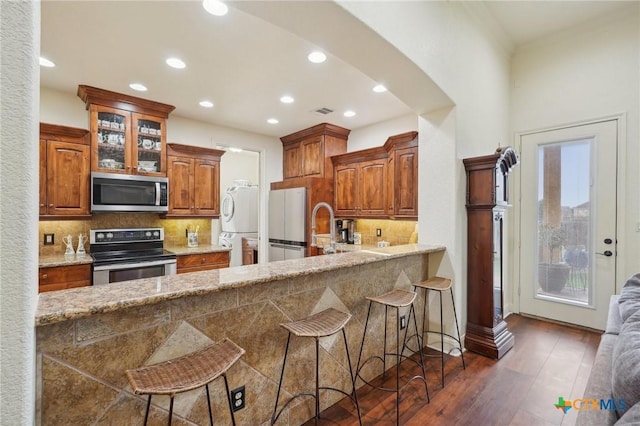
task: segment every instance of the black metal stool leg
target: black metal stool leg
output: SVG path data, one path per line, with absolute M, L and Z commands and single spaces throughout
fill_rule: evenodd
M 363 350 L 364 347 L 365 337 L 367 333 L 367 328 L 371 309 L 372 303 L 370 300 L 367 315 L 364 328 L 363 335 L 360 347 L 357 364 L 356 365 L 356 381 L 358 376 L 360 367 L 360 363 Z
M 210 398 L 210 394 L 208 386 L 208 384 L 206 384 L 205 387 L 207 399 L 208 406 L 209 412 L 210 426 L 213 426 L 213 421 L 212 408 Z
M 396 425 L 399 425 L 399 414 L 400 392 L 400 364 L 401 360 L 400 335 L 400 315 L 399 308 L 396 307 L 396 353 L 397 351 L 396 358 Z M 385 349 L 386 347 L 386 331 L 385 333 Z M 385 317 L 385 332 L 386 330 L 386 315 Z
M 387 345 L 387 334 L 388 312 L 388 306 L 385 306 L 385 311 L 384 330 L 383 351 L 383 372 L 382 376 L 384 380 L 386 377 L 386 367 Z
M 439 295 L 440 307 L 440 328 L 441 350 L 441 374 L 442 386 L 444 389 L 444 373 L 445 375 L 444 366 L 444 331 L 443 314 L 442 291 L 438 291 Z
M 315 396 L 316 401 L 315 402 L 315 421 L 316 425 L 319 418 L 320 412 L 319 388 L 320 390 L 319 383 L 319 338 L 316 337 L 315 340 L 316 362 L 315 368 L 316 378 L 315 376 L 316 381 Z
M 454 318 L 456 326 L 459 348 L 460 349 L 463 366 L 463 369 L 466 369 L 463 352 L 461 339 L 457 319 L 457 315 L 456 311 L 454 298 L 452 289 L 450 289 L 450 292 L 452 301 L 452 305 L 454 314 Z
M 426 370 L 422 349 L 421 347 L 418 351 L 420 358 L 420 365 L 424 379 L 425 389 L 427 397 L 427 401 L 430 402 L 430 397 L 428 389 L 427 381 Z M 417 337 L 418 333 L 417 320 L 414 307 L 411 304 L 410 313 L 410 318 L 413 311 L 414 326 Z M 408 326 L 407 329 L 408 332 Z
M 151 400 L 152 395 L 150 393 L 148 399 L 145 415 L 144 422 L 144 426 L 148 425 L 147 424 L 149 411 L 150 410 Z
M 362 425 L 361 414 L 356 389 L 356 378 L 353 373 L 353 369 L 351 364 L 350 357 L 346 335 L 344 328 L 343 327 L 342 331 L 345 348 L 347 357 L 347 361 L 349 366 L 349 370 L 350 376 L 352 380 L 352 393 L 358 416 L 359 424 Z
M 276 400 L 273 413 L 271 420 L 271 424 L 274 424 L 276 419 L 276 414 L 278 406 L 280 392 L 281 390 L 285 368 L 289 345 L 291 337 L 291 333 L 289 333 L 288 336 L 283 363 L 277 394 Z
M 227 396 L 227 400 L 229 404 L 230 413 L 233 426 L 237 425 L 236 424 L 233 409 L 233 402 L 231 398 L 230 391 L 226 374 L 224 374 L 223 377 L 224 379 L 226 392 Z M 213 426 L 213 422 L 212 425 Z
M 171 395 L 170 397 L 170 401 L 169 416 L 168 425 L 171 426 L 172 422 L 172 416 L 174 399 L 174 395 Z

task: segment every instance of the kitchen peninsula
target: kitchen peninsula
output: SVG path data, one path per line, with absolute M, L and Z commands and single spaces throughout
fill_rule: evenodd
M 239 424 L 263 424 L 271 417 L 287 334 L 278 325 L 332 307 L 353 314 L 346 330 L 351 353 L 358 353 L 367 307 L 365 296 L 380 294 L 394 288 L 410 288 L 412 283 L 423 280 L 435 273 L 445 250 L 442 246 L 409 244 L 354 252 L 145 279 L 41 294 L 36 315 L 37 348 L 38 424 L 133 424 L 143 419 L 146 399 L 132 394 L 125 375 L 126 370 L 174 358 L 228 337 L 247 351 L 228 374 L 231 389 L 246 385 L 246 407 L 235 413 Z M 343 386 L 347 368 L 341 339 L 321 338 L 321 378 L 332 385 Z M 285 373 L 283 387 L 288 393 L 305 385 L 311 380 L 313 359 L 312 346 L 294 340 L 290 356 L 297 367 Z M 177 395 L 173 414 L 191 424 L 208 424 L 204 390 L 200 389 Z M 299 425 L 312 416 L 312 400 L 301 400 L 289 407 L 277 424 Z M 229 419 L 223 384 L 214 382 L 211 388 L 214 413 L 221 424 L 227 424 Z M 168 398 L 154 398 L 150 415 L 158 422 L 166 422 Z M 384 315 L 381 311 L 372 313 L 375 333 L 381 333 Z M 363 355 L 367 357 L 381 348 L 366 346 Z M 363 374 L 371 378 L 381 372 L 367 369 Z M 340 398 L 330 394 L 333 403 Z

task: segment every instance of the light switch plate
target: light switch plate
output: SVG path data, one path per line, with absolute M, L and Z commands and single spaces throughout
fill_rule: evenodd
M 55 234 L 51 233 L 45 233 L 44 236 L 44 245 L 54 245 L 55 241 Z

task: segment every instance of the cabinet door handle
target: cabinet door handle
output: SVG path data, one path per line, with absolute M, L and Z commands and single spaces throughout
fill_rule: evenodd
M 49 207 L 54 207 L 54 204 L 49 204 Z
M 42 279 L 45 279 L 49 276 L 47 274 L 43 274 L 42 277 Z
M 45 204 L 40 204 L 40 207 L 45 207 Z
M 202 259 L 201 257 L 201 263 L 205 263 L 206 258 L 205 260 L 204 256 Z

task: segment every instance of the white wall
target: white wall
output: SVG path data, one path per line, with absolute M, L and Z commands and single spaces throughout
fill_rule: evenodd
M 382 146 L 390 136 L 412 131 L 418 131 L 418 116 L 415 114 L 410 114 L 403 116 L 394 118 L 365 127 L 352 130 L 348 138 L 347 152 L 357 151 L 370 148 Z
M 613 14 L 533 43 L 518 50 L 513 56 L 512 69 L 514 88 L 512 94 L 512 124 L 514 132 L 524 132 L 585 121 L 622 113 L 626 114 L 626 134 L 621 134 L 618 172 L 622 174 L 618 191 L 620 198 L 618 249 L 620 267 L 617 278 L 618 289 L 627 277 L 639 271 L 640 241 L 637 225 L 640 221 L 640 175 L 637 171 L 640 158 L 639 127 L 640 105 L 640 5 L 636 1 L 627 8 Z
M 419 242 L 445 244 L 447 250 L 439 271 L 432 271 L 454 279 L 456 302 L 463 330 L 466 323 L 466 242 L 465 175 L 462 158 L 492 154 L 499 145 L 509 144 L 509 111 L 510 45 L 496 33 L 491 21 L 486 19 L 482 3 L 472 5 L 459 2 L 339 2 L 343 7 L 391 43 L 424 71 L 455 102 L 455 108 L 429 112 L 419 119 L 419 137 L 420 151 Z M 511 274 L 510 259 L 506 259 L 507 275 Z M 507 310 L 512 296 L 507 288 Z
M 37 2 L 2 2 L 0 17 L 0 116 L 0 348 L 0 421 L 1 425 L 33 425 L 35 417 L 35 341 L 34 320 L 37 302 L 38 262 L 38 187 L 39 183 L 38 134 L 38 91 L 39 81 L 38 58 L 40 50 L 40 8 Z

